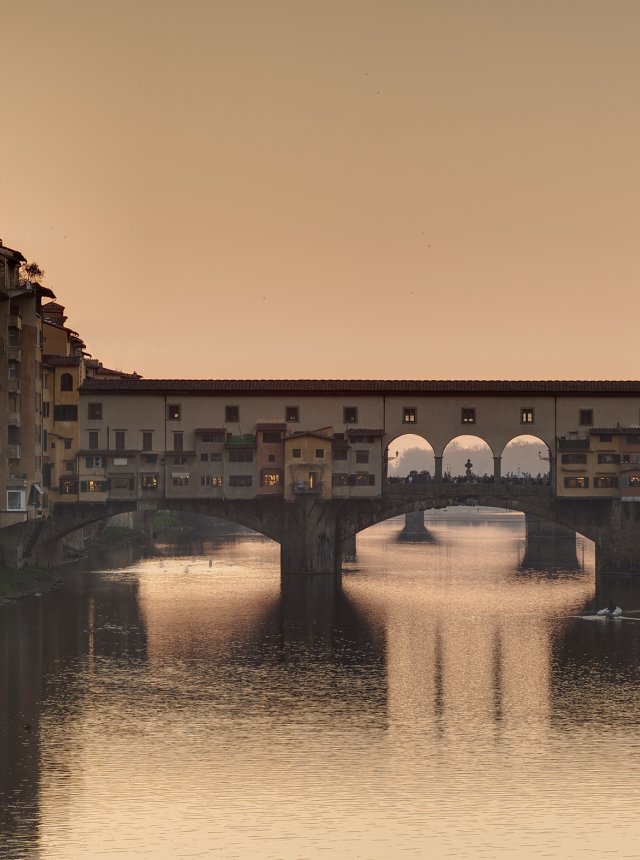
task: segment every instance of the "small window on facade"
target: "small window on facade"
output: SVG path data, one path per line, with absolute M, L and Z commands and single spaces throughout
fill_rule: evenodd
M 599 437 L 599 441 L 602 442 L 612 442 L 612 434 L 600 434 Z
M 181 404 L 167 404 L 167 420 L 181 420 Z
M 201 462 L 208 462 L 209 458 L 208 452 L 207 454 L 206 452 L 200 454 L 200 458 Z
M 334 473 L 332 476 L 332 486 L 349 486 L 349 477 L 348 473 Z
M 343 422 L 346 424 L 354 424 L 358 423 L 358 411 L 357 407 L 343 407 Z
M 71 449 L 72 445 L 72 439 L 70 438 L 64 438 L 64 448 L 67 450 Z
M 365 450 L 356 450 L 356 463 L 369 463 L 369 451 Z
M 141 488 L 144 490 L 157 490 L 159 483 L 159 473 L 143 473 L 141 476 Z
M 92 450 L 98 449 L 99 445 L 99 431 L 88 431 L 88 448 Z
M 172 478 L 172 485 L 175 487 L 187 487 L 189 484 L 189 475 L 187 474 L 176 476 L 175 474 Z
M 461 422 L 464 424 L 476 424 L 476 408 L 462 408 L 461 413 Z
M 294 423 L 299 422 L 299 406 L 286 406 L 285 409 L 285 421 L 287 422 Z
M 69 373 L 63 373 L 60 378 L 60 391 L 73 391 L 73 376 Z
M 583 489 L 589 487 L 589 478 L 585 476 L 577 476 L 573 477 L 564 477 L 564 487 L 567 488 Z
M 333 460 L 339 460 L 346 461 L 348 458 L 348 449 L 344 447 L 335 447 L 333 450 Z
M 122 430 L 114 430 L 115 442 L 115 450 L 125 450 L 125 441 L 126 431 Z
M 417 419 L 417 409 L 414 407 L 403 407 L 403 415 L 402 419 L 404 424 L 416 423 Z
M 618 488 L 618 476 L 606 476 L 604 477 L 594 477 L 594 489 Z
M 229 486 L 234 487 L 252 487 L 252 476 L 248 475 L 229 475 Z
M 524 407 L 526 408 L 521 408 L 520 413 L 521 411 L 520 420 L 521 424 L 531 424 L 535 423 L 535 409 L 528 407 Z
M 153 435 L 152 431 L 142 431 L 142 451 L 153 451 Z
M 299 448 L 293 448 L 292 451 L 292 457 L 295 458 L 300 458 L 301 456 L 301 449 Z
M 325 454 L 324 453 L 324 448 L 316 448 L 315 451 L 315 457 L 318 458 L 324 458 Z
M 88 403 L 88 419 L 93 420 L 102 420 L 103 416 L 103 403 Z
M 272 487 L 281 486 L 283 482 L 283 474 L 281 470 L 263 470 L 261 476 L 261 485 L 264 487 Z
M 183 445 L 183 431 L 173 432 L 173 451 L 181 452 L 184 450 Z
M 593 409 L 579 409 L 579 424 L 582 426 L 592 426 L 594 422 L 593 417 Z
M 225 406 L 225 423 L 238 423 L 240 419 L 239 418 L 239 406 Z
M 213 462 L 221 462 L 222 458 L 222 456 L 221 452 L 212 452 L 210 455 L 210 461 Z
M 280 443 L 282 440 L 282 433 L 279 431 L 263 431 L 263 443 Z
M 268 462 L 273 463 L 276 461 L 276 457 L 275 454 L 269 454 L 267 460 L 268 458 Z

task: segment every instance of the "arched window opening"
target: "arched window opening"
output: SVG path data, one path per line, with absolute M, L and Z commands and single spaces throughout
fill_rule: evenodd
M 518 484 L 531 484 L 548 485 L 550 478 L 550 452 L 546 443 L 539 438 L 531 435 L 524 434 L 511 439 L 502 452 L 501 474 L 503 482 Z
M 422 437 L 415 434 L 405 434 L 396 438 L 388 445 L 386 453 L 387 473 L 389 482 L 427 482 L 433 479 L 435 463 L 434 451 L 431 445 Z
M 61 375 L 60 382 L 60 391 L 73 391 L 73 376 L 69 373 L 65 373 Z
M 494 456 L 491 448 L 484 440 L 477 436 L 463 435 L 451 440 L 445 448 L 443 454 L 443 481 L 481 483 L 494 483 Z

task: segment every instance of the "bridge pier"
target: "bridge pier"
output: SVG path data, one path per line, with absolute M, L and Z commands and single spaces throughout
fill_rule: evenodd
M 434 537 L 424 525 L 424 510 L 409 511 L 405 515 L 405 524 L 403 529 L 398 536 L 398 540 L 410 542 L 434 542 Z
M 356 540 L 356 534 L 354 533 L 353 535 L 347 538 L 342 540 L 342 555 L 343 559 L 354 559 L 356 556 L 357 547 Z
M 501 458 L 499 455 L 498 457 L 494 456 L 493 458 L 494 462 L 494 478 L 495 482 L 499 482 L 501 479 Z
M 434 481 L 441 481 L 443 476 L 443 456 L 435 456 L 434 477 Z
M 283 531 L 281 542 L 281 571 L 282 575 L 303 574 L 339 574 L 342 566 L 342 541 L 339 534 L 337 520 L 333 506 L 322 502 L 318 497 L 310 494 L 300 496 L 294 503 L 285 503 Z
M 611 507 L 608 522 L 601 525 L 596 543 L 596 574 L 640 574 L 640 503 L 616 500 L 611 502 Z
M 576 552 L 576 532 L 556 523 L 546 521 L 528 512 L 525 516 L 526 530 L 526 552 L 521 564 L 521 568 L 546 568 L 550 567 L 570 569 L 577 569 L 579 565 Z

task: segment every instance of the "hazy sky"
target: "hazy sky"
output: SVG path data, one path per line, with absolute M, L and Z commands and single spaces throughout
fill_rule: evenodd
M 366 0 L 272 0 L 0 0 L 2 106 L 0 238 L 38 263 L 91 353 L 108 365 L 162 377 L 638 378 L 640 242 L 640 4 L 637 0 Z

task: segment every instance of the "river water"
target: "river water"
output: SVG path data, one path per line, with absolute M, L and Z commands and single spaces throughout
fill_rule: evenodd
M 398 543 L 402 520 L 390 520 L 359 535 L 357 560 L 347 565 L 340 588 L 330 578 L 280 583 L 277 546 L 250 534 L 184 554 L 169 546 L 154 558 L 102 557 L 67 573 L 64 585 L 51 593 L 0 606 L 0 857 L 71 860 L 89 858 L 221 858 L 574 857 L 597 854 L 637 858 L 640 826 L 640 583 L 616 578 L 596 588 L 592 547 L 579 539 L 577 567 L 567 570 L 521 570 L 525 527 L 519 515 L 484 515 L 434 516 L 428 523 L 433 542 Z M 601 621 L 580 617 L 612 597 L 626 609 L 624 621 Z

